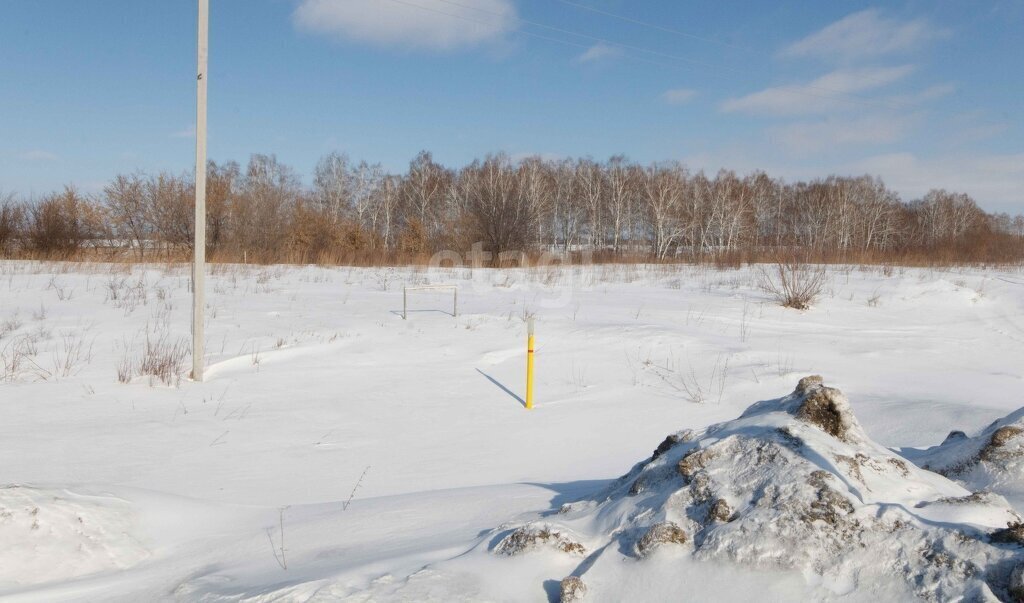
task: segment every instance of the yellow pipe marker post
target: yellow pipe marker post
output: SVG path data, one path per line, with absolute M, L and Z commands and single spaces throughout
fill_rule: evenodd
M 528 335 L 527 366 L 526 395 L 525 405 L 528 410 L 533 408 L 534 371 L 535 334 L 534 333 L 534 320 L 532 317 L 528 319 Z

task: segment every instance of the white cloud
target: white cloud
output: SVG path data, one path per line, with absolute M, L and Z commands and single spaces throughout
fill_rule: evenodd
M 887 101 L 895 104 L 912 105 L 917 105 L 948 96 L 956 91 L 956 86 L 953 84 L 940 84 L 930 86 L 920 91 L 897 95 L 888 97 Z
M 1024 153 L 980 155 L 976 154 L 950 155 L 933 158 L 920 158 L 909 152 L 875 155 L 853 163 L 845 170 L 851 173 L 868 173 L 881 176 L 888 186 L 900 192 L 906 200 L 923 196 L 929 189 L 941 188 L 969 194 L 985 208 L 999 211 L 1024 212 Z
M 30 150 L 19 155 L 19 158 L 28 161 L 55 161 L 59 159 L 58 155 L 51 152 L 35 149 L 37 150 Z
M 742 112 L 754 114 L 781 115 L 815 114 L 868 104 L 872 101 L 862 101 L 850 96 L 884 87 L 908 76 L 915 69 L 911 64 L 891 67 L 876 67 L 835 70 L 808 83 L 768 88 L 743 97 L 726 100 L 720 107 L 724 112 Z
M 661 95 L 662 100 L 669 104 L 676 105 L 684 104 L 690 101 L 696 95 L 696 91 L 690 89 L 681 88 L 677 89 L 672 89 L 665 92 Z
M 852 61 L 905 53 L 921 48 L 929 42 L 949 35 L 948 31 L 934 26 L 924 19 L 905 21 L 885 17 L 876 9 L 867 9 L 847 16 L 796 42 L 781 51 L 779 55 L 785 58 L 799 58 L 806 57 Z
M 970 194 L 986 211 L 1003 211 L 1015 214 L 1024 212 L 1024 153 L 998 154 L 979 154 L 966 151 L 930 157 L 921 157 L 910 152 L 902 152 L 868 155 L 827 162 L 812 160 L 801 162 L 781 157 L 775 150 L 762 148 L 743 141 L 714 151 L 686 156 L 685 161 L 690 167 L 712 173 L 721 168 L 732 169 L 742 174 L 762 170 L 774 177 L 784 178 L 789 182 L 819 178 L 829 174 L 856 176 L 867 174 L 881 177 L 887 187 L 897 192 L 905 202 L 920 198 L 930 190 L 940 188 Z
M 301 0 L 293 15 L 294 23 L 299 29 L 342 39 L 382 46 L 412 47 L 443 51 L 472 46 L 500 39 L 515 28 L 518 18 L 512 0 L 460 0 L 457 5 L 437 0 L 404 0 L 400 2 L 389 0 Z
M 589 48 L 574 60 L 578 63 L 589 63 L 621 56 L 623 52 L 621 48 L 602 43 L 599 43 Z
M 171 138 L 179 138 L 184 139 L 195 138 L 196 134 L 196 125 L 192 124 L 182 130 L 175 132 L 170 135 Z
M 890 115 L 874 114 L 847 119 L 833 118 L 812 122 L 797 122 L 771 128 L 767 131 L 772 140 L 781 144 L 790 150 L 800 153 L 806 153 L 860 145 L 873 145 L 890 144 L 903 140 L 909 131 L 921 121 L 918 115 Z
M 981 123 L 974 125 L 968 125 L 956 130 L 951 133 L 951 141 L 957 144 L 963 144 L 981 141 L 996 137 L 1005 133 L 1010 129 L 1012 123 L 1005 121 L 997 122 Z

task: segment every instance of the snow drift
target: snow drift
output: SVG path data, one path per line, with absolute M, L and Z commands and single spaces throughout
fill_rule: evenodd
M 85 496 L 62 490 L 53 490 L 14 485 L 0 488 L 0 566 L 0 584 L 36 584 L 81 576 L 107 570 L 125 569 L 149 557 L 148 550 L 132 535 L 135 531 L 135 518 L 129 504 L 121 499 L 105 496 Z
M 588 596 L 603 598 L 595 585 L 613 582 L 596 575 L 615 565 L 599 563 L 602 556 L 620 555 L 626 563 L 645 563 L 658 556 L 682 555 L 705 561 L 727 561 L 763 569 L 793 569 L 837 595 L 880 583 L 892 584 L 925 600 L 1017 600 L 1024 596 L 1024 553 L 1017 529 L 1021 518 L 1000 494 L 974 493 L 939 474 L 918 467 L 868 438 L 841 392 L 824 385 L 820 377 L 806 377 L 787 397 L 755 403 L 738 418 L 697 432 L 686 430 L 671 435 L 646 459 L 593 498 L 565 505 L 542 521 L 504 527 L 493 534 L 491 552 L 500 557 L 526 555 L 540 549 L 564 559 L 578 559 L 560 589 L 566 599 Z
M 946 476 L 972 489 L 996 492 L 1008 497 L 1019 505 L 1024 501 L 1024 407 L 990 424 L 974 437 L 969 437 L 962 431 L 952 431 L 942 444 L 925 450 L 904 450 L 903 454 L 922 467 Z

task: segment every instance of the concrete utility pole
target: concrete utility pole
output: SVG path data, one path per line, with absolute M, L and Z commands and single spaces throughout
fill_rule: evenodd
M 208 42 L 209 0 L 198 0 L 198 64 L 197 87 L 195 199 L 194 245 L 193 252 L 193 275 L 192 380 L 201 382 L 203 378 L 204 360 L 205 249 L 207 124 Z

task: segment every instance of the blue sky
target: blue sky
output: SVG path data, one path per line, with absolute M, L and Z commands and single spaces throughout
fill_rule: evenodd
M 307 177 L 322 154 L 337 150 L 399 171 L 422 148 L 447 165 L 459 165 L 490 152 L 605 158 L 620 152 L 637 161 L 682 160 L 695 169 L 763 170 L 790 179 L 839 174 L 877 174 L 909 200 L 934 186 L 966 191 L 989 210 L 1024 212 L 1024 3 L 1017 0 L 875 2 L 842 1 L 516 0 L 211 0 L 210 157 L 243 161 L 253 152 L 273 153 Z M 39 195 L 69 182 L 93 192 L 117 172 L 188 171 L 193 162 L 195 2 L 191 0 L 5 0 L 0 31 L 0 190 Z

